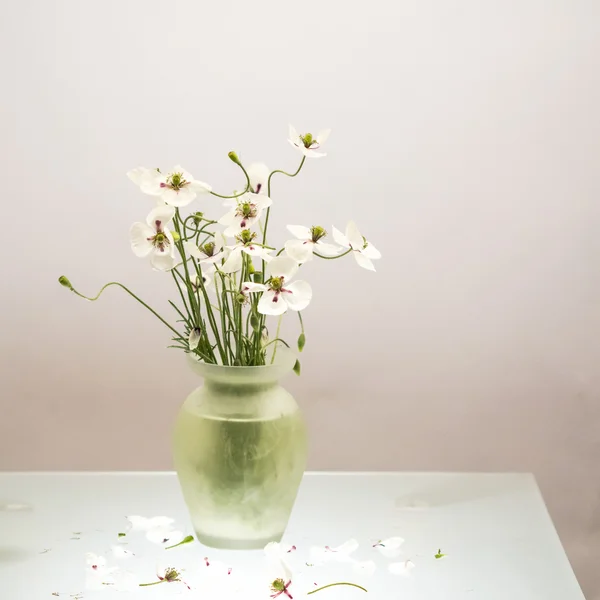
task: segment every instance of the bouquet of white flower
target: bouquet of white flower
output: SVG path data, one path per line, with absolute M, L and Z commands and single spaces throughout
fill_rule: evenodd
M 268 244 L 269 217 L 272 206 L 272 178 L 278 173 L 292 178 L 299 174 L 307 158 L 325 157 L 321 149 L 330 132 L 298 134 L 290 125 L 289 143 L 301 152 L 302 158 L 297 170 L 291 173 L 280 170 L 271 171 L 263 164 L 252 164 L 246 168 L 234 151 L 227 156 L 241 169 L 245 178 L 242 191 L 229 195 L 217 194 L 208 184 L 198 180 L 179 165 L 165 171 L 140 167 L 129 172 L 128 176 L 146 194 L 156 197 L 157 205 L 143 222 L 134 223 L 130 231 L 132 250 L 137 257 L 150 257 L 152 268 L 170 273 L 178 294 L 178 302 L 169 301 L 179 318 L 173 326 L 120 282 L 111 282 L 105 285 L 96 296 L 91 298 L 79 293 L 64 275 L 58 281 L 79 296 L 96 301 L 107 287 L 115 285 L 121 287 L 162 321 L 174 334 L 172 346 L 194 354 L 203 362 L 231 366 L 258 366 L 273 360 L 279 343 L 289 346 L 279 335 L 282 315 L 290 309 L 298 314 L 301 332 L 297 344 L 299 350 L 304 349 L 305 337 L 301 313 L 311 301 L 312 289 L 308 282 L 293 279 L 300 267 L 315 256 L 326 260 L 339 259 L 351 253 L 361 267 L 375 271 L 372 261 L 381 256 L 374 246 L 361 235 L 353 222 L 348 223 L 345 234 L 332 227 L 334 244 L 326 243 L 327 231 L 321 226 L 287 225 L 292 237 L 280 250 Z M 207 217 L 204 211 L 183 215 L 183 209 L 191 205 L 197 197 L 208 195 L 224 199 L 228 211 L 215 221 Z M 267 316 L 279 316 L 275 337 L 270 337 Z M 268 360 L 267 353 L 271 344 L 273 350 Z M 294 370 L 299 373 L 300 366 L 298 361 Z

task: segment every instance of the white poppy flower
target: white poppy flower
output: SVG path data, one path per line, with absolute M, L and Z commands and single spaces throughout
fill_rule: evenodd
M 353 565 L 353 569 L 355 572 L 367 575 L 373 575 L 376 570 L 376 563 L 371 560 L 366 561 L 356 561 Z
M 218 223 L 225 225 L 224 235 L 230 237 L 234 237 L 238 235 L 245 229 L 250 229 L 253 225 L 259 221 L 263 210 L 267 208 L 272 204 L 272 200 L 264 194 L 247 193 L 237 198 L 235 206 L 231 210 L 218 220 Z
M 181 531 L 175 530 L 171 527 L 175 520 L 168 517 L 162 516 L 147 518 L 139 516 L 128 516 L 129 525 L 128 530 L 132 532 L 145 532 L 147 539 L 152 542 L 164 545 L 171 545 L 179 543 L 185 536 Z
M 208 193 L 212 190 L 211 186 L 203 182 L 194 179 L 192 175 L 178 164 L 166 173 L 162 173 L 156 169 L 151 170 L 141 167 L 133 170 L 128 173 L 129 178 L 140 187 L 141 191 L 149 195 L 158 197 L 166 204 L 176 207 L 187 206 L 196 198 L 197 194 Z
M 354 562 L 350 555 L 355 552 L 359 545 L 357 539 L 351 539 L 337 547 L 331 548 L 330 546 L 320 547 L 312 547 L 310 551 L 310 560 L 312 563 L 339 562 Z
M 269 264 L 270 277 L 265 284 L 246 282 L 242 284 L 242 291 L 252 293 L 263 292 L 257 307 L 259 312 L 266 315 L 280 315 L 286 312 L 288 308 L 297 311 L 304 310 L 312 298 L 312 288 L 307 282 L 303 281 L 290 282 L 298 269 L 298 263 L 288 256 L 280 256 L 272 259 Z
M 400 537 L 392 537 L 380 541 L 373 545 L 382 555 L 389 558 L 393 558 L 397 557 L 400 553 L 400 546 L 404 543 L 404 539 Z
M 347 225 L 345 235 L 336 228 L 332 228 L 333 237 L 337 243 L 345 248 L 350 248 L 359 266 L 369 270 L 376 271 L 372 261 L 373 260 L 381 258 L 381 253 L 369 242 L 361 235 L 353 221 L 350 221 Z
M 269 585 L 271 593 L 271 598 L 276 598 L 281 596 L 285 596 L 290 599 L 294 598 L 289 591 L 293 581 L 293 575 L 292 570 L 285 557 L 286 552 L 278 542 L 272 542 L 265 546 L 264 551 L 267 562 L 269 573 Z
M 225 273 L 231 273 L 239 271 L 242 267 L 242 252 L 252 257 L 257 257 L 268 262 L 273 258 L 267 249 L 254 243 L 257 234 L 248 230 L 243 230 L 236 238 L 237 243 L 232 246 L 226 246 L 230 252 L 229 256 L 223 265 L 219 270 Z
M 250 181 L 250 185 L 256 194 L 262 194 L 267 195 L 267 187 L 270 171 L 264 163 L 254 163 L 245 168 Z
M 327 156 L 326 154 L 318 151 L 328 138 L 330 134 L 331 130 L 329 129 L 321 131 L 315 137 L 310 133 L 298 134 L 295 128 L 291 125 L 289 125 L 289 140 L 290 144 L 300 150 L 303 155 L 308 158 L 315 158 Z
M 197 246 L 194 242 L 188 241 L 183 243 L 187 252 L 202 264 L 215 264 L 224 258 L 224 253 L 223 248 L 217 249 L 215 242 L 210 241 L 201 246 Z
M 175 209 L 171 207 L 162 205 L 153 209 L 147 217 L 146 223 L 138 222 L 134 223 L 130 230 L 130 235 L 132 250 L 137 257 L 145 257 L 151 254 L 151 264 L 156 270 L 166 271 L 172 269 L 176 264 L 174 239 L 169 227 L 175 213 Z
M 416 565 L 410 560 L 405 560 L 407 561 L 394 563 L 389 564 L 388 569 L 390 573 L 397 575 L 405 576 L 409 576 L 411 571 Z
M 334 256 L 340 251 L 339 247 L 322 241 L 322 239 L 328 234 L 322 227 L 318 226 L 307 227 L 295 225 L 288 225 L 287 228 L 297 239 L 289 240 L 285 243 L 286 254 L 301 264 L 310 260 L 313 258 L 313 251 L 326 256 Z

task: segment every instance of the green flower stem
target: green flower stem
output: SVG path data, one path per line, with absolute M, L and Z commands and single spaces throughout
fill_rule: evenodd
M 280 330 L 283 317 L 283 314 L 279 316 L 276 333 L 275 340 L 279 339 L 280 334 Z M 275 360 L 277 349 L 277 343 L 274 347 L 273 354 L 271 360 L 271 364 L 273 364 Z
M 339 255 L 330 257 L 324 256 L 315 252 L 313 252 L 313 254 L 320 258 L 328 260 L 333 260 L 338 259 L 348 254 L 352 251 L 352 248 L 350 248 L 343 253 Z
M 165 579 L 154 582 L 148 583 L 143 583 L 139 584 L 140 587 L 151 586 L 164 583 L 168 581 Z
M 88 297 L 78 292 L 75 288 L 71 286 L 70 289 L 76 295 L 89 301 L 95 301 L 99 299 L 104 290 L 111 286 L 118 286 L 126 292 L 147 309 L 180 338 L 181 334 L 164 319 L 153 309 L 125 286 L 118 282 L 109 282 L 103 286 L 95 297 Z
M 264 347 L 265 349 L 272 344 L 276 342 L 280 342 L 284 344 L 287 348 L 290 348 L 289 344 L 284 340 L 281 338 L 278 337 L 268 342 Z
M 345 582 L 340 582 L 336 583 L 331 583 L 311 591 L 306 594 L 309 595 L 313 594 L 330 587 L 339 586 L 343 585 L 350 586 L 357 588 L 367 593 L 367 589 L 359 585 L 353 583 Z
M 222 195 L 213 191 L 209 192 L 214 196 L 221 198 L 228 199 L 237 198 L 252 190 L 249 177 L 247 172 L 241 163 L 242 162 L 237 161 L 236 164 L 241 168 L 244 173 L 246 177 L 246 187 L 244 191 L 230 196 L 226 195 Z

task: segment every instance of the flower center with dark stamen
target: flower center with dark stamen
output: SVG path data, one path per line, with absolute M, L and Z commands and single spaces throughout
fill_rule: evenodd
M 179 581 L 179 573 L 176 569 L 172 568 L 168 568 L 165 572 L 164 579 L 169 582 Z
M 251 244 L 253 240 L 257 237 L 256 233 L 249 230 L 243 230 L 237 237 L 236 235 L 236 240 L 245 246 Z
M 311 234 L 311 238 L 314 243 L 318 242 L 321 239 L 327 235 L 327 233 L 323 227 L 319 226 L 312 226 L 310 229 Z
M 177 172 L 170 174 L 168 178 L 166 183 L 167 187 L 170 187 L 175 190 L 178 190 L 185 186 L 188 182 L 184 178 L 182 173 Z
M 248 202 L 244 202 L 237 205 L 236 216 L 241 217 L 245 219 L 249 218 L 253 218 L 257 216 L 257 208 L 255 204 Z
M 271 290 L 272 290 L 276 292 L 280 292 L 282 290 L 283 286 L 283 282 L 284 278 L 282 277 L 272 277 L 269 284 Z
M 311 133 L 307 133 L 305 134 L 300 136 L 301 139 L 305 147 L 306 148 L 310 148 L 312 144 L 316 142 L 316 141 Z
M 164 232 L 158 231 L 150 240 L 153 246 L 163 252 L 164 252 L 166 248 L 170 242 L 168 238 Z
M 283 579 L 279 578 L 279 579 L 274 580 L 271 585 L 272 590 L 275 591 L 284 591 L 286 587 L 285 585 L 285 581 Z

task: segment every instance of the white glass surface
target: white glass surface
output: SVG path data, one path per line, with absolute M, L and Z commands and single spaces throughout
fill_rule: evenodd
M 298 547 L 293 560 L 306 562 L 310 546 L 336 546 L 353 537 L 361 544 L 353 556 L 360 561 L 375 560 L 378 568 L 372 576 L 355 572 L 350 564 L 303 567 L 319 585 L 343 579 L 365 585 L 369 594 L 350 588 L 330 588 L 310 597 L 323 600 L 384 598 L 435 600 L 582 600 L 582 595 L 532 475 L 525 474 L 346 473 L 306 473 L 284 542 Z M 171 516 L 186 533 L 193 533 L 174 473 L 5 473 L 0 475 L 0 598 L 4 600 L 52 600 L 56 591 L 65 600 L 82 591 L 82 598 L 165 598 L 175 595 L 192 598 L 200 596 L 178 584 L 163 584 L 120 594 L 114 590 L 84 591 L 85 552 L 103 553 L 119 541 L 116 535 L 125 528 L 125 515 Z M 239 599 L 270 598 L 262 551 L 217 551 L 194 544 L 167 551 L 148 542 L 135 544 L 128 536 L 137 555 L 125 566 L 152 582 L 157 559 L 185 569 L 191 580 L 202 570 L 204 557 L 232 565 Z M 373 546 L 378 540 L 397 535 L 406 539 L 400 559 L 385 559 Z M 409 577 L 393 575 L 386 569 L 390 562 L 410 559 L 416 564 Z M 447 556 L 439 561 L 433 557 L 439 547 Z M 225 591 L 220 597 L 235 597 Z

